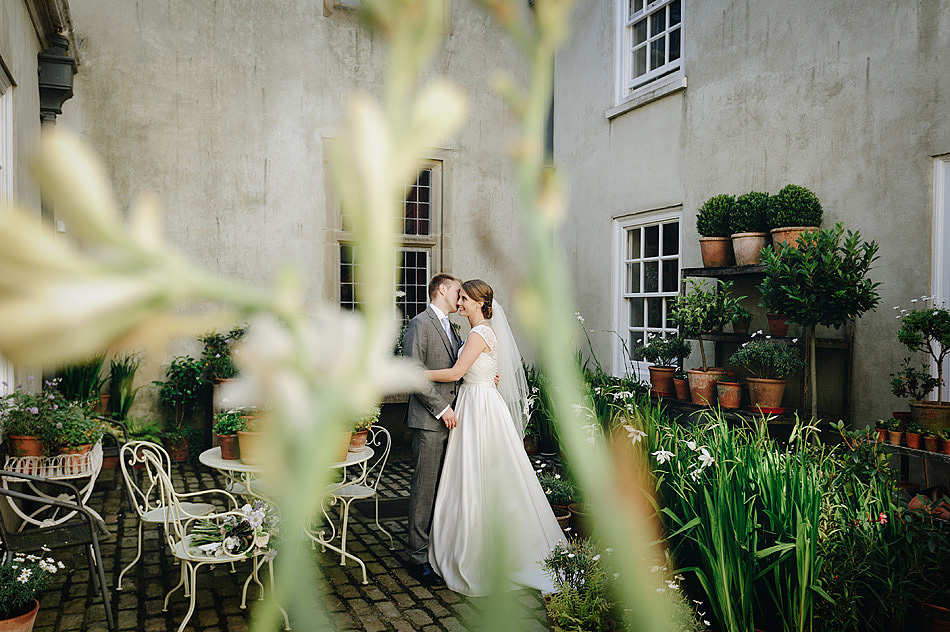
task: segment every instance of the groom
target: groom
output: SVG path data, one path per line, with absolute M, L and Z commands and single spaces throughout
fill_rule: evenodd
M 412 447 L 414 462 L 409 501 L 408 544 L 406 551 L 410 560 L 410 573 L 425 585 L 436 586 L 445 583 L 428 562 L 429 536 L 436 494 L 449 431 L 457 425 L 457 417 L 452 407 L 458 390 L 458 382 L 441 383 L 431 382 L 425 391 L 411 394 L 408 402 L 407 423 L 412 430 Z M 443 273 L 433 277 L 428 286 L 430 304 L 426 309 L 411 320 L 404 335 L 404 353 L 421 362 L 426 369 L 445 369 L 454 365 L 462 342 L 448 319 L 448 315 L 457 311 L 461 280 Z

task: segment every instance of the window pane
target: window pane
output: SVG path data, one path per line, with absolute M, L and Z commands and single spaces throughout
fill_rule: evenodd
M 627 348 L 632 357 L 633 361 L 642 361 L 643 357 L 636 351 L 646 335 L 644 330 L 631 330 L 629 336 Z
M 633 52 L 633 56 L 632 75 L 631 79 L 635 79 L 640 76 L 646 73 L 646 47 L 645 45 Z
M 662 263 L 662 271 L 663 275 L 662 290 L 664 292 L 676 292 L 678 288 L 679 276 L 678 261 L 674 259 L 675 260 L 664 260 Z
M 653 328 L 658 328 L 662 326 L 662 320 L 663 298 L 647 298 L 647 326 Z
M 424 169 L 419 174 L 417 179 L 406 187 L 406 196 L 404 202 L 404 222 L 403 233 L 407 235 L 431 235 L 431 179 L 432 173 L 431 169 Z
M 679 222 L 673 222 L 662 225 L 663 236 L 662 255 L 667 256 L 678 254 L 679 240 Z
M 643 291 L 649 293 L 654 293 L 658 291 L 659 285 L 659 262 L 654 261 L 644 263 L 644 287 Z
M 340 244 L 340 289 L 341 307 L 344 309 L 355 309 L 359 306 L 356 300 L 355 267 L 355 247 L 350 244 Z
M 681 4 L 680 0 L 676 0 L 670 3 L 669 8 L 669 22 L 670 26 L 672 26 L 681 23 Z
M 650 70 L 653 70 L 662 66 L 665 64 L 665 37 L 662 37 L 650 43 Z
M 679 28 L 670 32 L 668 36 L 669 40 L 669 59 L 671 62 L 680 58 L 680 38 L 681 32 Z
M 640 263 L 627 264 L 627 286 L 626 293 L 638 293 L 641 291 L 640 276 Z
M 634 47 L 644 42 L 647 38 L 647 20 L 643 19 L 635 23 L 632 28 L 633 30 L 633 40 L 632 44 Z
M 640 259 L 640 229 L 638 228 L 627 230 L 627 252 L 626 259 Z
M 656 36 L 666 30 L 666 13 L 663 9 L 654 13 L 649 16 L 650 24 L 650 33 L 651 37 Z
M 644 228 L 644 257 L 655 257 L 659 255 L 659 225 L 653 225 Z
M 644 303 L 645 299 L 640 298 L 629 299 L 630 311 L 630 327 L 642 327 L 644 324 Z
M 404 319 L 410 319 L 425 309 L 428 303 L 427 288 L 429 273 L 429 250 L 408 250 L 398 252 L 397 264 L 400 281 L 397 286 L 397 296 L 396 303 L 402 312 Z
M 643 10 L 645 0 L 629 0 L 629 14 L 627 15 L 632 15 L 642 10 Z

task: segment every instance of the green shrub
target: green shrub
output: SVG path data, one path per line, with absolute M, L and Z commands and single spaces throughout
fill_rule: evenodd
M 934 305 L 928 309 L 914 310 L 904 314 L 901 318 L 901 326 L 897 334 L 898 340 L 910 350 L 927 353 L 936 364 L 938 368 L 937 382 L 938 396 L 938 401 L 943 401 L 943 361 L 950 353 L 950 311 L 944 307 L 938 307 Z M 923 297 L 928 301 L 934 298 Z
M 189 356 L 176 356 L 166 371 L 166 380 L 153 382 L 160 387 L 159 394 L 160 401 L 171 414 L 174 423 L 177 428 L 181 428 L 186 418 L 190 416 L 194 409 L 204 383 L 203 374 L 203 365 L 197 360 Z
M 110 389 L 111 396 L 109 404 L 112 413 L 117 420 L 125 420 L 139 390 L 145 386 L 134 387 L 135 376 L 140 364 L 140 358 L 136 353 L 113 358 L 110 363 Z
M 688 357 L 691 351 L 691 347 L 688 341 L 675 335 L 664 337 L 648 333 L 646 342 L 636 348 L 636 352 L 646 360 L 660 367 L 672 367 L 677 365 L 679 357 Z
M 822 215 L 822 206 L 816 195 L 808 189 L 798 185 L 788 184 L 773 197 L 774 213 L 774 227 L 799 226 L 808 226 L 817 227 L 821 225 Z
M 75 448 L 83 445 L 96 443 L 102 436 L 104 432 L 102 424 L 95 419 L 85 416 L 81 407 L 76 404 L 68 404 L 53 411 L 41 435 L 49 453 L 55 454 L 64 448 Z
M 201 361 L 205 379 L 209 381 L 234 378 L 238 375 L 238 370 L 233 361 L 232 355 L 234 343 L 240 340 L 246 333 L 246 326 L 239 326 L 231 329 L 226 335 L 212 331 L 198 338 L 204 345 Z
M 732 233 L 757 232 L 767 232 L 773 228 L 774 214 L 772 197 L 767 193 L 753 191 L 737 197 L 730 221 L 730 229 Z
M 735 197 L 725 194 L 721 194 L 708 199 L 698 210 L 696 224 L 698 233 L 705 237 L 729 237 L 731 233 L 730 220 L 735 208 Z
M 799 349 L 784 343 L 763 339 L 754 339 L 743 344 L 730 358 L 730 364 L 744 367 L 752 377 L 770 379 L 779 379 L 786 378 L 804 365 Z
M 905 358 L 898 374 L 891 374 L 891 390 L 896 397 L 903 398 L 909 397 L 915 401 L 923 401 L 931 391 L 939 384 L 939 379 L 931 375 L 927 366 L 923 364 L 919 370 L 910 365 L 910 358 Z

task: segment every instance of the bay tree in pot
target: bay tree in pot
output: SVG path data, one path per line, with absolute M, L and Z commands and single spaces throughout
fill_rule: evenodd
M 721 194 L 709 198 L 698 210 L 696 224 L 698 233 L 702 236 L 699 240 L 704 267 L 711 268 L 725 267 L 733 265 L 735 261 L 730 237 L 731 233 L 730 220 L 735 208 L 735 199 L 732 195 Z
M 770 244 L 769 232 L 772 227 L 773 214 L 771 198 L 768 193 L 753 191 L 737 197 L 733 212 L 730 218 L 731 237 L 736 264 L 740 266 L 747 265 L 756 265 L 760 263 L 760 255 L 762 248 Z
M 935 297 L 923 297 L 925 308 L 902 312 L 898 340 L 910 350 L 926 353 L 937 366 L 936 386 L 938 395 L 936 402 L 917 401 L 911 403 L 911 412 L 915 421 L 925 427 L 939 430 L 950 427 L 950 403 L 943 400 L 943 364 L 950 351 L 950 310 L 945 305 L 939 306 L 931 304 Z M 926 307 L 926 303 L 931 303 L 930 307 Z
M 663 337 L 659 335 L 647 333 L 647 340 L 636 348 L 636 354 L 652 364 L 649 368 L 651 383 L 651 393 L 665 397 L 672 396 L 675 392 L 673 378 L 679 364 L 679 357 L 688 357 L 691 351 L 691 347 L 687 341 L 675 335 Z
M 804 327 L 809 347 L 809 377 L 812 417 L 817 418 L 817 389 L 815 346 L 815 326 L 820 325 L 839 328 L 879 305 L 880 297 L 876 290 L 880 284 L 871 281 L 867 275 L 877 257 L 878 246 L 875 241 L 863 242 L 859 232 L 846 231 L 840 223 L 833 229 L 822 229 L 802 233 L 797 248 L 764 249 L 765 278 L 759 286 L 764 303 Z
M 730 363 L 744 368 L 748 374 L 746 378 L 749 386 L 750 404 L 753 409 L 765 412 L 780 408 L 787 382 L 787 378 L 798 370 L 804 365 L 799 349 L 780 341 L 758 338 L 743 344 L 730 358 Z
M 899 398 L 909 398 L 915 402 L 923 401 L 937 387 L 939 380 L 931 375 L 926 365 L 921 365 L 920 370 L 911 365 L 911 358 L 905 358 L 898 373 L 890 375 L 892 393 Z M 900 419 L 906 423 L 912 420 L 911 411 L 896 411 L 892 413 L 894 418 Z
M 806 231 L 817 230 L 821 224 L 823 209 L 815 193 L 805 187 L 789 183 L 772 198 L 773 216 L 771 234 L 774 246 L 777 250 L 783 243 L 793 248 L 798 248 L 799 236 Z

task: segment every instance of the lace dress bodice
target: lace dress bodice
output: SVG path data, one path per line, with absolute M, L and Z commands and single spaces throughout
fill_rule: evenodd
M 478 333 L 488 345 L 489 349 L 478 356 L 473 364 L 463 377 L 464 385 L 481 385 L 494 387 L 494 381 L 497 370 L 497 340 L 494 332 L 488 325 L 480 324 L 472 328 L 470 336 Z

